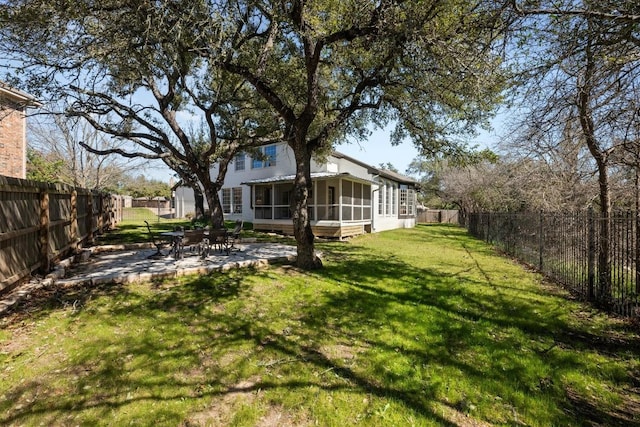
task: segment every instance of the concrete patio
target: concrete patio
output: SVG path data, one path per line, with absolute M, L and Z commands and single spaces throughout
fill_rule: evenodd
M 225 252 L 212 251 L 206 258 L 202 258 L 195 253 L 187 253 L 181 260 L 169 255 L 154 257 L 156 250 L 148 245 L 97 247 L 86 249 L 74 259 L 67 259 L 60 263 L 53 272 L 45 277 L 36 277 L 5 295 L 0 297 L 0 315 L 38 288 L 52 286 L 96 285 L 107 283 L 127 283 L 169 278 L 195 274 L 206 275 L 217 271 L 222 272 L 235 268 L 256 267 L 265 266 L 272 263 L 292 263 L 296 257 L 296 247 L 274 243 L 244 243 L 239 246 L 240 250 L 231 252 L 228 256 Z

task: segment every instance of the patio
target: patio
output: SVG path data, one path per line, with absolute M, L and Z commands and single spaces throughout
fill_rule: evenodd
M 35 278 L 0 297 L 0 315 L 38 288 L 52 286 L 61 286 L 98 285 L 106 283 L 127 283 L 170 278 L 193 274 L 205 275 L 218 271 L 227 271 L 234 268 L 258 267 L 273 263 L 292 263 L 296 256 L 296 247 L 273 243 L 242 243 L 239 251 L 234 251 L 227 255 L 223 252 L 213 251 L 204 259 L 195 254 L 188 253 L 181 259 L 176 259 L 172 256 L 152 257 L 157 249 L 148 247 L 116 248 L 97 247 L 86 250 L 82 261 L 75 263 L 70 259 L 62 262 L 55 271 L 44 278 Z

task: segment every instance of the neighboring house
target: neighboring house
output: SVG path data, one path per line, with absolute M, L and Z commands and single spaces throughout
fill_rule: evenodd
M 39 107 L 40 105 L 32 96 L 11 87 L 0 81 L 0 175 L 24 179 L 26 178 L 26 109 L 30 107 Z
M 309 207 L 312 228 L 315 236 L 341 238 L 366 233 L 398 228 L 414 227 L 416 222 L 416 181 L 411 178 L 389 171 L 376 168 L 338 152 L 333 152 L 324 163 L 312 162 L 311 176 L 313 184 Z M 253 159 L 245 153 L 238 154 L 229 167 L 220 196 L 226 220 L 241 220 L 253 223 L 254 229 L 293 235 L 293 226 L 290 207 L 295 169 L 295 161 L 291 149 L 283 143 L 261 147 L 265 160 Z M 186 187 L 176 187 L 175 192 L 176 217 L 184 217 L 195 212 L 193 191 Z M 216 176 L 218 170 L 214 168 L 211 175 Z

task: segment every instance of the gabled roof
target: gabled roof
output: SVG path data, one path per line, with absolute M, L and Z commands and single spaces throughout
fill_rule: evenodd
M 331 156 L 338 158 L 342 158 L 363 167 L 367 168 L 369 173 L 393 180 L 405 184 L 416 184 L 419 182 L 414 179 L 405 175 L 400 174 L 392 171 L 375 167 L 367 164 L 359 160 L 344 154 L 337 151 L 333 151 Z
M 23 104 L 28 107 L 40 107 L 43 105 L 36 100 L 33 96 L 12 87 L 5 83 L 0 80 L 0 97 L 4 97 L 16 102 Z

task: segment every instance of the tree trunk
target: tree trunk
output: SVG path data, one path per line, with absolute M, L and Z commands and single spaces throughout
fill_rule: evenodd
M 219 189 L 212 183 L 207 183 L 209 184 L 205 186 L 204 191 L 209 207 L 211 218 L 211 226 L 215 229 L 224 228 L 224 217 L 222 208 L 218 192 Z
M 602 164 L 598 161 L 598 166 L 600 194 L 601 214 L 600 223 L 599 246 L 598 274 L 599 284 L 599 297 L 600 301 L 606 304 L 610 303 L 612 294 L 611 291 L 611 256 L 610 251 L 611 229 L 611 205 L 608 174 L 608 169 L 606 163 Z
M 640 162 L 637 158 L 635 168 L 635 239 L 635 268 L 636 274 L 635 278 L 636 282 L 636 293 L 640 295 Z
M 195 184 L 192 188 L 194 192 L 195 210 L 195 219 L 199 219 L 203 218 L 205 213 L 204 206 L 204 196 L 199 185 Z
M 607 152 L 602 150 L 598 141 L 591 109 L 593 82 L 595 71 L 595 62 L 594 55 L 591 49 L 591 39 L 585 49 L 585 67 L 582 84 L 578 84 L 578 110 L 580 126 L 588 148 L 597 165 L 598 171 L 599 196 L 601 211 L 599 241 L 598 270 L 598 298 L 601 303 L 608 304 L 611 300 L 611 259 L 610 248 L 611 226 L 611 206 L 610 189 L 608 175 L 608 162 L 609 158 Z
M 314 238 L 309 218 L 308 205 L 308 200 L 312 186 L 311 175 L 311 153 L 305 141 L 295 141 L 289 144 L 294 151 L 296 162 L 296 173 L 294 184 L 292 206 L 294 235 L 297 243 L 297 259 L 296 264 L 300 269 L 311 270 L 322 268 L 322 263 L 315 253 Z

